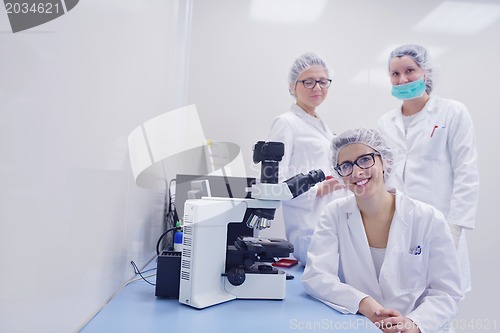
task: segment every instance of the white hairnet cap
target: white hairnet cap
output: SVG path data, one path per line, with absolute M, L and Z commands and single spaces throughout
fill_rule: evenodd
M 398 57 L 407 56 L 411 57 L 420 68 L 426 73 L 426 77 L 425 81 L 427 94 L 430 94 L 432 92 L 434 83 L 434 76 L 436 67 L 432 61 L 428 52 L 427 49 L 419 45 L 413 44 L 409 44 L 407 45 L 403 45 L 397 48 L 392 51 L 389 57 L 388 63 L 389 67 L 392 59 Z
M 394 166 L 394 155 L 392 150 L 380 132 L 375 129 L 358 128 L 348 130 L 335 137 L 332 141 L 331 148 L 331 159 L 332 175 L 343 182 L 342 177 L 333 169 L 337 166 L 338 160 L 338 156 L 341 149 L 350 144 L 360 143 L 365 145 L 380 153 L 382 159 L 384 175 L 384 181 L 388 181 Z
M 299 77 L 303 72 L 312 67 L 319 67 L 323 69 L 329 78 L 329 70 L 327 65 L 325 61 L 321 57 L 314 53 L 309 52 L 302 55 L 294 61 L 290 69 L 289 76 L 288 75 L 289 90 L 290 94 L 294 96 L 294 93 L 293 93 L 295 85 L 297 82 Z

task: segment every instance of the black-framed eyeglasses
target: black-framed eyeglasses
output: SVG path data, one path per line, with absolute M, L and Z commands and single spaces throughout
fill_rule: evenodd
M 371 167 L 375 164 L 375 160 L 374 156 L 376 155 L 381 156 L 380 152 L 373 152 L 371 153 L 362 155 L 357 158 L 354 162 L 348 161 L 342 163 L 342 164 L 338 165 L 334 168 L 341 177 L 346 177 L 352 174 L 354 166 L 355 165 L 362 169 L 367 169 Z
M 332 81 L 331 79 L 323 79 L 319 80 L 308 79 L 299 81 L 296 82 L 301 82 L 306 89 L 312 89 L 317 85 L 315 84 L 319 84 L 320 88 L 324 89 L 329 87 Z

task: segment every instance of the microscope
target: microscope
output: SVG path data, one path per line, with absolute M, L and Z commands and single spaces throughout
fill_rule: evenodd
M 325 179 L 324 173 L 320 169 L 310 171 L 307 175 L 299 174 L 281 183 L 278 182 L 278 166 L 284 154 L 284 145 L 280 142 L 270 142 L 258 141 L 253 150 L 253 160 L 256 164 L 261 163 L 260 182 L 248 189 L 251 193 L 250 198 L 231 198 L 205 197 L 185 201 L 184 209 L 183 244 L 182 252 L 180 274 L 179 302 L 195 308 L 201 309 L 235 299 L 271 299 L 280 300 L 285 299 L 286 273 L 269 264 L 280 258 L 289 256 L 293 251 L 293 245 L 284 239 L 239 236 L 233 244 L 227 244 L 228 223 L 245 223 L 247 227 L 261 230 L 270 227 L 276 211 L 282 201 L 294 198 L 306 192 L 317 183 Z

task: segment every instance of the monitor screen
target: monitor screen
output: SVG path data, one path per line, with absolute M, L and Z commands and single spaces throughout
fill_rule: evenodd
M 250 193 L 245 190 L 257 182 L 255 178 L 241 177 L 223 176 L 177 174 L 175 182 L 175 205 L 178 216 L 182 219 L 184 212 L 184 206 L 185 202 L 188 198 L 188 193 L 191 189 L 191 182 L 198 180 L 208 180 L 210 191 L 212 197 L 237 198 L 251 198 Z M 241 223 L 230 223 L 228 226 L 228 245 L 232 245 L 238 236 L 253 236 L 253 229 L 248 228 L 245 221 L 248 216 L 246 215 Z

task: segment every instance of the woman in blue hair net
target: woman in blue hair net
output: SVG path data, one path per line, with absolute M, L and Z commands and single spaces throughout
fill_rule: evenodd
M 460 281 L 457 256 L 452 237 L 443 214 L 430 205 L 410 198 L 402 192 L 387 185 L 394 168 L 393 152 L 379 131 L 371 129 L 353 129 L 339 135 L 332 140 L 332 165 L 336 175 L 354 195 L 336 200 L 328 205 L 323 212 L 311 242 L 302 281 L 307 293 L 342 313 L 359 313 L 365 316 L 384 332 L 429 333 L 454 332 L 452 322 L 458 312 L 458 303 L 460 299 Z
M 400 107 L 385 114 L 378 120 L 378 127 L 397 148 L 400 162 L 395 171 L 395 186 L 411 197 L 432 205 L 444 214 L 451 230 L 458 253 L 460 265 L 462 297 L 471 289 L 470 268 L 465 234 L 464 230 L 472 230 L 475 226 L 475 218 L 479 193 L 479 181 L 475 133 L 472 120 L 466 107 L 460 102 L 439 97 L 432 93 L 435 82 L 436 68 L 426 48 L 419 45 L 403 45 L 392 51 L 389 57 L 388 66 L 393 96 L 403 101 Z
M 288 79 L 289 93 L 296 98 L 289 111 L 276 117 L 272 125 L 268 139 L 272 141 L 283 142 L 285 151 L 279 169 L 280 180 L 282 181 L 301 173 L 307 174 L 310 170 L 320 169 L 328 176 L 329 164 L 329 147 L 333 134 L 327 125 L 319 116 L 316 109 L 320 106 L 327 96 L 332 81 L 327 64 L 321 57 L 314 53 L 305 53 L 295 60 L 290 70 Z M 315 227 L 321 212 L 328 202 L 342 195 L 343 191 L 333 191 L 340 188 L 334 178 L 329 179 L 316 185 L 306 193 L 292 200 L 282 202 L 282 210 L 285 227 L 286 237 L 294 246 L 294 257 L 305 266 L 306 253 Z

